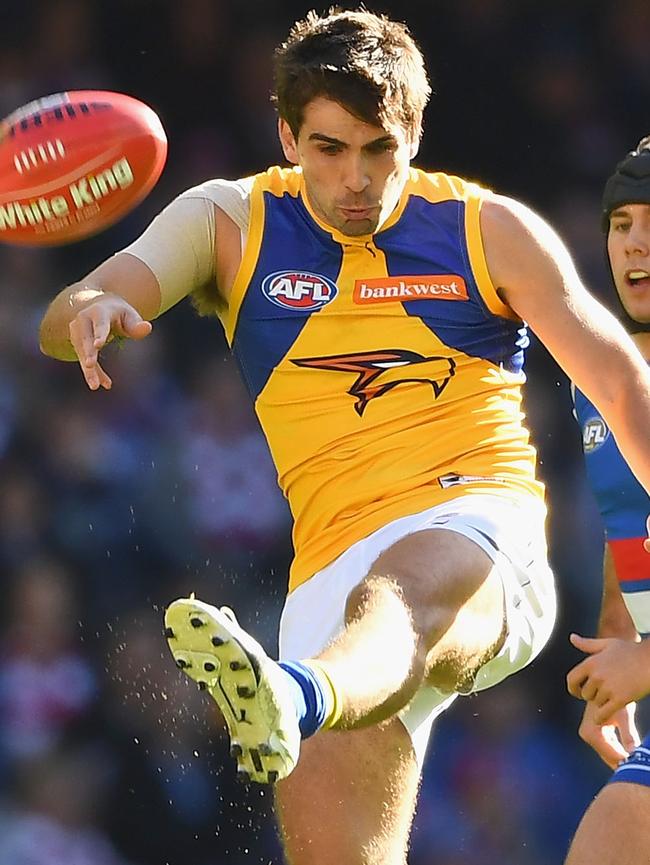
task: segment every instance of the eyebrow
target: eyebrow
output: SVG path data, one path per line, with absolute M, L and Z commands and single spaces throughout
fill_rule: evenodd
M 613 210 L 610 214 L 610 219 L 616 217 L 620 218 L 625 217 L 629 217 L 631 215 L 629 210 L 627 208 L 636 202 L 631 202 L 628 204 L 624 204 Z M 648 210 L 650 210 L 650 205 L 639 201 L 639 204 Z
M 328 136 L 322 133 L 314 132 L 309 135 L 308 140 L 318 141 L 329 144 L 338 146 L 344 148 L 349 146 L 347 143 L 333 137 Z M 396 142 L 395 137 L 391 134 L 386 134 L 363 145 L 362 149 L 367 149 L 379 144 Z

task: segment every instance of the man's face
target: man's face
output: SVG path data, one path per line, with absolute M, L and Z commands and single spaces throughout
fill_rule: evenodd
M 386 219 L 397 205 L 408 175 L 409 163 L 418 148 L 408 138 L 406 130 L 399 126 L 388 129 L 366 123 L 351 114 L 338 103 L 324 97 L 316 97 L 305 108 L 303 122 L 297 140 L 284 119 L 279 121 L 279 133 L 285 156 L 289 161 L 302 167 L 307 197 L 315 214 L 330 226 L 349 236 L 372 234 Z
M 616 288 L 623 304 L 630 317 L 639 322 L 646 323 L 650 322 L 650 204 L 625 204 L 611 212 L 607 244 L 609 258 Z

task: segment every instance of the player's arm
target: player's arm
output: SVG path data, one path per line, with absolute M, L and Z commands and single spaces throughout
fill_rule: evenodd
M 610 547 L 606 544 L 603 565 L 603 587 L 598 627 L 598 637 L 603 638 L 611 637 L 633 641 L 638 641 L 639 636 L 624 600 Z
M 61 360 L 78 360 L 90 389 L 111 388 L 111 380 L 99 362 L 99 351 L 114 337 L 143 338 L 151 331 L 150 321 L 192 292 L 200 289 L 215 276 L 215 207 L 210 201 L 195 197 L 179 197 L 159 214 L 139 239 L 124 250 L 101 264 L 84 278 L 60 292 L 49 305 L 40 327 L 40 346 L 44 353 Z
M 603 723 L 600 719 L 600 706 L 596 700 L 589 700 L 586 704 L 579 730 L 580 737 L 595 750 L 612 769 L 637 746 L 640 740 L 635 723 L 635 702 L 627 703 Z M 640 639 L 623 598 L 611 551 L 607 545 L 605 552 L 603 568 L 603 588 L 597 636 L 601 639 L 623 640 L 634 643 Z M 579 698 L 593 686 L 581 662 L 567 675 L 567 686 L 570 693 Z M 587 651 L 591 642 L 576 634 L 571 634 L 571 641 L 577 648 Z
M 79 282 L 65 288 L 52 301 L 41 323 L 39 335 L 41 349 L 45 354 L 60 360 L 80 362 L 88 383 L 92 387 L 96 377 L 103 386 L 110 385 L 98 366 L 98 376 L 93 376 L 93 369 L 97 364 L 97 352 L 114 336 L 142 338 L 152 330 L 148 319 L 156 318 L 161 304 L 160 289 L 155 276 L 143 262 L 127 253 L 119 253 L 95 269 Z
M 607 554 L 605 560 L 605 581 L 599 628 L 599 637 L 592 640 L 572 633 L 571 642 L 588 656 L 567 675 L 568 689 L 572 695 L 594 703 L 597 709 L 593 714 L 594 723 L 603 724 L 616 712 L 650 693 L 650 640 L 646 639 L 641 641 L 622 599 L 614 564 L 611 554 Z
M 615 436 L 619 448 L 640 483 L 650 494 L 650 374 L 646 363 L 621 325 L 583 286 L 566 247 L 546 222 L 523 205 L 506 198 L 495 196 L 482 204 L 481 227 L 489 273 L 500 297 L 521 318 L 527 322 L 570 378 L 598 409 Z

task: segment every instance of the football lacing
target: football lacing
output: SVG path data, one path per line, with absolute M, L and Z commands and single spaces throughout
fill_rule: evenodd
M 62 141 L 59 138 L 38 144 L 35 148 L 31 147 L 14 155 L 14 166 L 20 175 L 38 165 L 39 161 L 46 164 L 59 158 L 65 156 L 65 148 Z

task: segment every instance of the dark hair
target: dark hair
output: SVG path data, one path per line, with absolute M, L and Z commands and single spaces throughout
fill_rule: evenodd
M 431 92 L 422 54 L 405 25 L 362 9 L 343 11 L 333 7 L 326 15 L 319 16 L 314 10 L 292 27 L 288 39 L 277 48 L 274 56 L 275 90 L 273 98 L 281 118 L 285 119 L 296 137 L 300 130 L 306 105 L 317 96 L 324 96 L 337 102 L 358 118 L 370 124 L 384 126 L 397 123 L 407 130 L 412 140 L 418 140 L 421 133 L 422 115 Z

